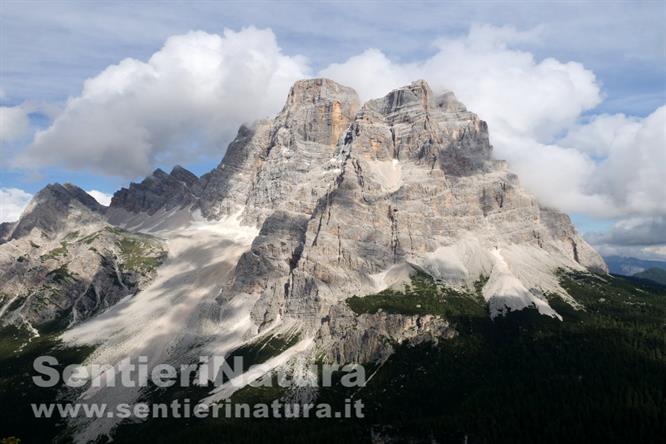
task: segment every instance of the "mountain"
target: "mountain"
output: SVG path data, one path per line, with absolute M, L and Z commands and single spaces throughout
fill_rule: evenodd
M 137 233 L 131 233 L 109 225 L 105 219 L 106 208 L 99 204 L 83 190 L 71 184 L 51 184 L 35 195 L 16 223 L 7 231 L 6 242 L 0 245 L 0 321 L 26 327 L 30 330 L 47 330 L 75 324 L 106 309 L 124 297 L 135 293 L 151 278 L 166 253 L 159 239 Z
M 645 260 L 631 257 L 615 256 L 609 256 L 604 258 L 608 266 L 610 273 L 628 276 L 631 276 L 651 268 L 656 268 L 666 270 L 666 261 Z
M 587 325 L 600 326 L 621 307 L 641 306 L 625 282 L 609 275 L 604 260 L 579 236 L 567 215 L 542 205 L 525 190 L 505 162 L 494 158 L 487 124 L 468 109 L 449 91 L 434 93 L 425 81 L 417 81 L 363 104 L 352 89 L 326 79 L 296 81 L 276 117 L 241 126 L 218 166 L 200 178 L 180 166 L 167 173 L 159 169 L 141 181 L 115 192 L 109 208 L 91 204 L 87 196 L 67 185 L 39 193 L 17 223 L 0 231 L 6 241 L 0 245 L 1 324 L 31 338 L 37 330 L 59 350 L 85 351 L 89 361 L 119 365 L 125 359 L 146 356 L 150 363 L 195 363 L 200 356 L 244 356 L 250 360 L 245 377 L 252 379 L 283 371 L 317 380 L 310 363 L 362 363 L 377 372 L 377 384 L 368 389 L 376 400 L 399 401 L 385 394 L 404 370 L 397 363 L 421 349 L 417 368 L 446 373 L 443 362 L 457 357 L 442 351 L 461 343 L 495 357 L 494 344 L 516 359 L 541 370 L 558 348 L 557 338 L 566 337 L 582 367 Z M 217 387 L 200 387 L 189 392 L 122 387 L 83 388 L 65 394 L 92 403 L 116 404 L 184 396 L 212 404 L 231 397 L 255 396 L 254 388 L 227 382 Z M 131 442 L 132 427 L 114 418 L 69 420 L 66 431 L 81 443 L 114 433 Z M 291 400 L 308 401 L 337 395 L 319 387 L 305 387 L 279 394 Z M 475 355 L 469 366 L 478 374 L 507 365 Z M 430 346 L 443 361 L 428 368 Z M 661 298 L 649 296 L 655 316 L 661 312 Z M 617 289 L 611 305 L 599 302 Z M 538 378 L 527 366 L 521 376 Z M 478 379 L 460 385 L 472 391 Z M 452 377 L 465 377 L 462 366 Z M 585 371 L 586 377 L 598 378 L 598 373 Z M 477 442 L 494 442 L 482 434 Z M 390 437 L 392 429 L 375 432 Z M 248 368 L 261 362 L 263 370 Z
M 649 280 L 666 286 L 666 269 L 653 267 L 645 270 L 641 272 L 635 274 L 632 276 L 637 278 Z
M 185 207 L 194 203 L 201 188 L 199 180 L 193 173 L 180 166 L 175 166 L 169 174 L 158 168 L 140 183 L 131 183 L 129 188 L 123 188 L 114 194 L 109 207 L 116 209 L 122 209 L 128 212 L 154 214 L 159 210 L 167 211 L 172 209 Z
M 603 261 L 576 233 L 567 216 L 541 206 L 523 190 L 504 163 L 492 160 L 486 125 L 448 93 L 436 97 L 425 82 L 417 82 L 364 105 L 349 122 L 349 126 L 334 146 L 329 122 L 338 120 L 336 104 L 341 100 L 338 88 L 330 92 L 330 80 L 296 83 L 283 112 L 270 124 L 260 123 L 251 134 L 242 129 L 220 166 L 205 180 L 203 212 L 208 218 L 240 211 L 240 219 L 260 226 L 260 234 L 238 266 L 234 286 L 224 292 L 227 297 L 243 292 L 260 298 L 251 313 L 260 329 L 280 316 L 297 318 L 315 325 L 328 314 L 328 307 L 350 294 L 361 294 L 385 288 L 399 271 L 416 267 L 457 285 L 470 285 L 482 275 L 491 277 L 483 293 L 497 313 L 509 308 L 536 306 L 547 313 L 547 304 L 530 290 L 559 290 L 551 272 L 559 266 L 606 270 Z M 324 110 L 320 113 L 293 111 L 301 108 L 297 100 Z M 323 115 L 313 122 L 303 121 L 303 115 Z M 232 193 L 225 192 L 229 183 L 238 189 Z M 537 270 L 530 269 L 530 263 L 540 264 Z M 350 112 L 341 116 L 349 120 Z
M 83 190 L 75 185 L 67 184 L 50 184 L 35 195 L 29 204 L 24 210 L 18 222 L 11 224 L 3 224 L 4 228 L 0 232 L 3 241 L 17 239 L 29 235 L 35 229 L 44 236 L 49 237 L 65 229 L 68 225 L 73 226 L 93 224 L 103 220 L 105 208 Z

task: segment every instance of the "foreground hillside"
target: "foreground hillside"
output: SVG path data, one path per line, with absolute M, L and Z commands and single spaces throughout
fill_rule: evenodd
M 368 406 L 366 421 L 336 420 L 239 422 L 165 422 L 121 427 L 117 436 L 118 442 L 131 442 L 138 438 L 150 442 L 156 431 L 168 428 L 171 443 L 195 437 L 202 440 L 223 436 L 229 442 L 280 442 L 369 442 L 384 437 L 389 442 L 518 443 L 560 443 L 564 441 L 618 443 L 659 441 L 666 431 L 666 287 L 635 282 L 624 278 L 577 273 L 561 275 L 562 285 L 586 308 L 576 311 L 556 297 L 550 301 L 564 317 L 563 322 L 538 314 L 536 310 L 513 312 L 502 318 L 489 319 L 484 306 L 441 290 L 426 278 L 412 286 L 412 294 L 399 293 L 367 297 L 358 311 L 373 311 L 378 308 L 405 313 L 424 311 L 447 316 L 459 333 L 455 338 L 435 344 L 428 342 L 415 346 L 401 346 L 377 372 L 366 387 L 354 394 Z M 349 393 L 330 391 L 320 396 L 338 401 Z M 424 301 L 440 301 L 428 306 Z
M 477 443 L 560 443 L 568 439 L 584 442 L 657 442 L 666 432 L 666 287 L 635 282 L 624 278 L 586 274 L 562 274 L 562 284 L 585 308 L 577 311 L 554 297 L 550 302 L 563 314 L 564 322 L 540 315 L 534 310 L 524 310 L 490 321 L 484 306 L 442 290 L 426 278 L 412 286 L 412 294 L 396 293 L 365 297 L 363 306 L 353 307 L 360 312 L 381 309 L 402 313 L 427 312 L 448 316 L 459 333 L 455 338 L 434 344 L 429 342 L 414 346 L 401 346 L 377 372 L 366 387 L 354 394 L 368 405 L 368 418 L 364 421 L 334 420 L 241 422 L 237 421 L 165 422 L 121 427 L 117 436 L 118 442 L 131 442 L 138 438 L 150 442 L 156 431 L 168 428 L 171 443 L 195 437 L 202 440 L 223 436 L 229 442 L 308 442 L 369 442 L 382 436 L 390 441 Z M 320 395 L 331 400 L 341 400 L 347 393 L 332 391 Z M 427 306 L 427 300 L 439 302 Z
M 388 291 L 347 301 L 358 316 L 370 313 L 433 314 L 448 319 L 457 333 L 452 339 L 413 345 L 396 345 L 395 353 L 378 369 L 365 388 L 354 390 L 353 397 L 364 400 L 367 418 L 360 420 L 289 420 L 167 419 L 138 424 L 123 423 L 114 435 L 115 442 L 209 442 L 223 436 L 226 442 L 428 442 L 482 443 L 523 442 L 558 443 L 568 439 L 587 442 L 657 442 L 663 434 L 666 415 L 666 288 L 624 278 L 580 273 L 561 274 L 561 285 L 585 307 L 577 311 L 554 296 L 549 301 L 563 316 L 564 322 L 538 314 L 534 309 L 513 312 L 491 321 L 481 298 L 473 292 L 460 294 L 432 281 L 428 276 L 416 276 L 406 292 Z M 0 428 L 5 435 L 21 437 L 26 442 L 39 442 L 66 430 L 65 424 L 32 419 L 27 404 L 30 400 L 54 398 L 57 392 L 30 391 L 31 357 L 49 349 L 47 331 L 42 339 L 16 351 L 7 339 L 3 340 L 0 400 L 3 406 L 10 402 L 17 408 L 1 417 Z M 237 402 L 264 402 L 286 395 L 277 389 L 246 389 L 231 398 Z M 321 391 L 318 399 L 339 405 L 351 394 L 340 387 Z M 202 398 L 207 391 L 195 390 L 155 394 L 153 400 Z M 72 363 L 87 353 L 85 349 L 61 349 L 57 354 Z M 262 354 L 247 348 L 237 352 L 260 362 L 279 350 L 269 350 Z M 19 395 L 15 389 L 18 385 L 27 391 Z

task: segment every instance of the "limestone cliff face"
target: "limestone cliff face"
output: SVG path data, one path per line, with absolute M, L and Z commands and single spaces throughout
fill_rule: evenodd
M 222 302 L 239 294 L 260 295 L 252 314 L 260 329 L 282 318 L 296 319 L 315 328 L 331 309 L 352 294 L 367 294 L 386 287 L 401 263 L 416 267 L 455 286 L 468 286 L 481 277 L 489 278 L 484 294 L 491 307 L 491 315 L 532 306 L 549 315 L 557 316 L 547 303 L 543 292 L 560 290 L 553 273 L 561 266 L 605 270 L 603 261 L 576 232 L 567 216 L 540 206 L 534 197 L 524 191 L 504 162 L 492 159 L 487 125 L 457 101 L 450 91 L 436 96 L 425 82 L 419 81 L 365 104 L 349 123 L 335 147 L 323 144 L 309 145 L 304 139 L 327 140 L 332 134 L 328 119 L 314 119 L 306 124 L 300 120 L 305 116 L 321 115 L 313 112 L 310 103 L 321 101 L 331 82 L 312 82 L 301 92 L 292 91 L 284 110 L 272 124 L 263 121 L 252 136 L 240 135 L 228 157 L 245 161 L 234 169 L 253 179 L 252 186 L 240 185 L 250 195 L 244 199 L 246 220 L 260 222 L 262 232 L 238 264 L 233 283 L 222 292 Z M 290 143 L 278 142 L 280 156 L 268 162 L 255 155 L 258 142 L 276 145 L 275 134 L 288 133 Z M 217 208 L 229 207 L 241 201 L 223 197 Z M 227 158 L 217 170 L 226 170 Z M 245 146 L 237 141 L 249 140 Z M 255 171 L 249 166 L 260 165 Z
M 336 174 L 329 160 L 335 156 L 337 141 L 353 119 L 359 107 L 359 98 L 353 90 L 326 79 L 298 81 L 291 89 L 284 108 L 273 121 L 259 121 L 251 127 L 242 126 L 218 168 L 203 177 L 204 187 L 200 202 L 201 211 L 208 218 L 216 218 L 243 210 L 245 219 L 250 223 L 261 224 L 270 212 L 277 209 L 309 215 L 314 209 L 320 196 L 326 192 L 330 181 Z

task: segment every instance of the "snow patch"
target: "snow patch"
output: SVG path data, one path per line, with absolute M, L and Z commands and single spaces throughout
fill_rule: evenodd
M 394 288 L 410 281 L 410 277 L 414 274 L 415 268 L 407 263 L 403 263 L 399 264 L 395 264 L 383 271 L 379 273 L 369 275 L 369 276 L 373 283 L 376 292 L 380 292 L 388 288 Z
M 467 283 L 471 283 L 483 274 L 487 274 L 492 267 L 492 261 L 488 254 L 488 249 L 482 245 L 477 237 L 473 236 L 468 236 L 451 245 L 443 246 L 438 248 L 417 261 L 422 268 L 435 279 L 440 280 L 456 285 Z
M 414 259 L 414 264 L 436 279 L 455 287 L 470 287 L 482 276 L 490 277 L 483 288 L 484 297 L 489 305 L 491 317 L 526 308 L 535 308 L 542 314 L 562 319 L 549 305 L 544 294 L 557 294 L 574 307 L 579 306 L 560 285 L 556 272 L 560 268 L 577 269 L 581 267 L 562 254 L 527 244 L 505 244 L 493 245 L 495 239 L 482 236 L 477 233 L 470 233 L 451 245 L 442 246 L 420 258 Z

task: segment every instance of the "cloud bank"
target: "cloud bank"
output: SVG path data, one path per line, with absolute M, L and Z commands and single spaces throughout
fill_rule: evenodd
M 661 216 L 642 218 L 629 218 L 618 222 L 606 232 L 600 233 L 590 233 L 587 237 L 589 241 L 593 243 L 602 254 L 608 256 L 612 255 L 658 259 L 666 258 L 666 217 Z

